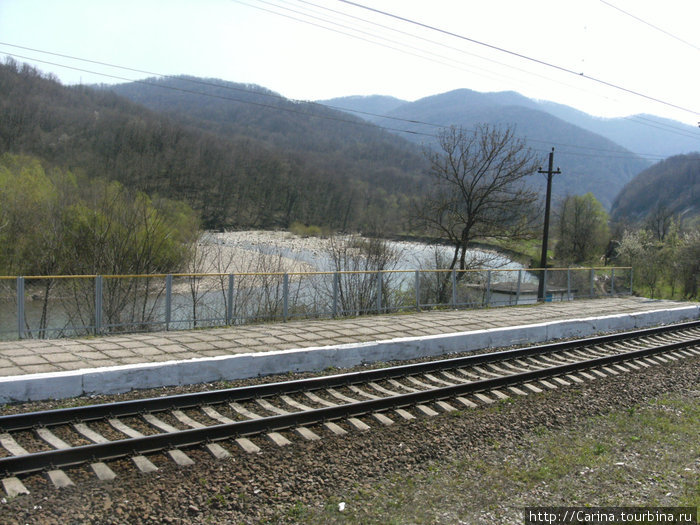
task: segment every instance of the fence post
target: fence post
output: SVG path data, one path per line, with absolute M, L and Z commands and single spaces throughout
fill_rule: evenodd
M 172 281 L 173 277 L 172 274 L 167 274 L 165 280 L 166 287 L 165 304 L 165 328 L 167 332 L 170 328 L 172 306 Z
M 228 274 L 228 284 L 227 307 L 227 313 L 226 324 L 231 325 L 233 321 L 233 304 L 234 282 L 234 274 Z
M 633 269 L 634 268 L 630 267 L 630 295 L 634 294 L 633 293 Z
M 543 274 L 543 282 L 544 280 L 543 289 L 543 301 L 546 302 L 547 300 L 547 280 L 548 272 L 546 268 L 545 267 Z
M 377 275 L 377 313 L 381 315 L 382 309 L 382 272 L 378 270 Z
M 522 269 L 518 269 L 518 278 L 517 285 L 516 298 L 515 305 L 517 306 L 519 301 L 521 289 L 522 273 Z
M 103 294 L 102 292 L 103 288 L 103 280 L 101 275 L 96 275 L 95 278 L 95 328 L 94 326 L 95 335 L 99 335 L 102 331 L 102 324 Z
M 451 299 L 453 309 L 456 309 L 457 305 L 457 290 L 456 269 L 452 268 L 451 276 L 452 288 L 452 301 Z
M 612 268 L 611 279 L 611 286 L 610 295 L 613 296 L 615 295 L 615 270 L 616 269 Z
M 288 319 L 288 307 L 289 285 L 289 277 L 287 273 L 284 273 L 283 278 L 283 320 L 285 323 Z
M 487 279 L 486 302 L 486 307 L 489 307 L 491 304 L 491 277 L 492 273 L 490 269 L 487 272 Z
M 415 288 L 416 310 L 420 312 L 420 272 L 419 270 L 415 270 Z
M 594 284 L 595 272 L 594 268 L 590 268 L 590 298 L 593 298 L 595 295 Z
M 338 316 L 339 287 L 340 274 L 336 271 L 333 275 L 333 298 L 332 313 L 332 317 L 335 318 Z
M 25 334 L 24 324 L 25 320 L 25 314 L 24 281 L 24 277 L 18 276 L 16 281 L 17 303 L 17 317 L 18 339 L 23 339 Z
M 567 301 L 571 301 L 571 269 L 569 266 L 567 269 Z

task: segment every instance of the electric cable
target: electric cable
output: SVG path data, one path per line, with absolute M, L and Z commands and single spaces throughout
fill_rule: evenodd
M 697 46 L 647 21 L 631 13 L 620 8 L 605 0 L 599 0 L 604 4 L 642 23 L 647 25 L 656 30 L 700 52 L 700 47 Z
M 325 115 L 318 115 L 296 109 L 246 100 L 170 86 L 144 80 L 136 80 L 116 75 L 109 74 L 11 53 L 5 53 L 9 56 L 38 62 L 115 79 L 182 92 L 195 95 L 206 96 L 245 104 L 249 104 L 275 110 L 280 110 L 301 115 L 371 127 L 377 127 L 387 131 L 436 138 L 435 134 L 418 131 L 414 129 L 404 129 L 385 126 L 363 120 L 356 121 Z M 343 112 L 357 113 L 376 118 L 380 118 L 441 129 L 448 126 L 422 121 L 383 115 L 314 102 L 288 99 L 278 94 L 254 91 L 229 85 L 225 85 L 194 78 L 160 74 L 154 72 L 87 59 L 0 42 L 0 45 L 15 47 L 75 60 L 146 74 L 190 82 L 201 85 L 244 92 L 244 93 L 269 97 L 285 102 L 301 103 L 333 109 Z M 667 157 L 655 154 L 631 152 L 627 155 L 615 150 L 547 141 L 524 137 L 527 141 L 532 143 L 553 144 L 559 147 L 587 150 L 614 154 L 598 156 L 609 158 L 632 158 L 637 157 L 649 160 L 661 160 Z M 469 128 L 463 128 L 467 131 L 475 131 Z
M 563 66 L 558 65 L 481 41 L 414 20 L 374 8 L 349 0 L 337 0 L 337 1 L 379 14 L 414 25 L 469 42 L 525 60 L 535 63 L 569 74 L 584 78 L 599 84 L 609 87 L 634 95 L 698 116 L 700 116 L 700 111 L 693 110 L 640 92 L 596 77 L 589 76 L 582 72 L 577 72 Z

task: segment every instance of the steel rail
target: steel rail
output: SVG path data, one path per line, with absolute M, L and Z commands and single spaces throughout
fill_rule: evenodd
M 681 349 L 700 345 L 700 337 L 692 340 L 658 346 L 572 363 L 505 376 L 377 399 L 293 413 L 181 431 L 176 433 L 166 433 L 64 449 L 0 458 L 0 471 L 9 476 L 39 471 L 49 468 L 61 468 L 98 460 L 108 460 L 134 455 L 151 453 L 176 448 L 183 448 L 210 442 L 268 432 L 285 430 L 294 427 L 361 416 L 374 412 L 381 412 L 488 390 L 527 383 L 538 380 L 577 372 Z
M 143 413 L 154 413 L 177 409 L 193 408 L 203 405 L 214 405 L 228 402 L 249 400 L 345 386 L 465 367 L 555 352 L 586 346 L 599 345 L 696 328 L 700 327 L 700 320 L 683 323 L 621 333 L 527 347 L 462 357 L 341 374 L 243 387 L 136 400 L 9 415 L 0 417 L 0 432 L 6 432 L 53 426 L 79 421 L 86 422 L 111 418 L 137 416 Z

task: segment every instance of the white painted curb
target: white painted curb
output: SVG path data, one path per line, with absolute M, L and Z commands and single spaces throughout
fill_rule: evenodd
M 405 360 L 521 344 L 533 344 L 558 339 L 589 336 L 598 333 L 647 327 L 700 318 L 700 306 L 689 306 L 629 314 L 622 314 L 456 333 L 327 346 L 176 361 L 137 364 L 62 372 L 0 377 L 0 403 L 69 398 L 88 394 L 113 394 L 138 389 L 240 379 L 275 374 L 318 371 L 331 367 L 341 368 L 382 361 Z

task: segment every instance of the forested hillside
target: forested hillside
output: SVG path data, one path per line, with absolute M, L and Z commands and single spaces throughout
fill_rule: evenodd
M 700 153 L 671 157 L 646 169 L 626 185 L 615 201 L 612 210 L 613 219 L 620 220 L 638 221 L 646 218 L 652 213 L 658 210 L 662 210 L 669 216 L 682 216 L 686 219 L 700 216 Z
M 518 136 L 525 138 L 531 147 L 540 151 L 543 157 L 554 146 L 556 150 L 555 161 L 562 171 L 553 186 L 554 195 L 561 198 L 568 194 L 584 194 L 590 192 L 608 209 L 621 188 L 638 173 L 647 167 L 649 163 L 615 143 L 601 136 L 558 118 L 541 109 L 538 103 L 514 92 L 480 93 L 465 88 L 402 104 L 387 112 L 388 116 L 444 126 L 456 125 L 471 128 L 482 122 L 503 126 L 514 126 Z M 426 124 L 402 122 L 400 126 L 422 134 L 407 137 L 416 141 L 430 141 L 426 135 L 435 134 L 437 128 Z M 361 99 L 351 97 L 330 100 L 325 102 L 335 106 L 368 111 L 361 106 L 364 99 L 369 104 L 374 102 L 373 98 Z M 391 121 L 376 117 L 364 116 L 372 121 L 384 125 Z
M 170 116 L 149 110 L 110 91 L 82 86 L 66 87 L 30 67 L 9 62 L 0 66 L 0 152 L 32 154 L 66 169 L 120 182 L 126 186 L 156 195 L 185 200 L 200 214 L 205 228 L 263 228 L 286 227 L 294 221 L 344 230 L 355 229 L 370 231 L 380 226 L 390 231 L 401 227 L 404 204 L 421 187 L 423 158 L 397 137 L 366 126 L 334 121 L 250 104 L 236 104 L 228 100 L 229 109 L 192 101 L 182 92 L 175 91 L 184 107 L 191 103 L 207 115 L 184 117 L 173 110 Z M 346 121 L 346 114 L 322 109 Z M 286 108 L 295 104 L 279 100 Z
M 222 137 L 241 136 L 257 139 L 282 150 L 304 157 L 307 165 L 345 173 L 346 177 L 363 179 L 393 191 L 402 174 L 414 172 L 422 167 L 423 160 L 420 148 L 375 126 L 369 126 L 365 120 L 314 103 L 294 102 L 262 87 L 219 80 L 181 76 L 147 79 L 141 82 L 109 86 L 107 89 L 153 110 L 165 113 L 211 131 Z

